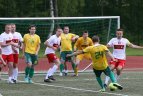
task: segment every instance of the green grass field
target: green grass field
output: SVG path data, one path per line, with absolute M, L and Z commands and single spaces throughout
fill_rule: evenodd
M 8 84 L 6 81 L 2 80 L 0 82 L 0 93 L 4 96 L 143 96 L 143 90 L 142 92 L 143 86 L 142 87 L 143 83 L 143 72 L 139 71 L 134 72 L 130 71 L 125 71 L 122 76 L 119 80 L 119 83 L 123 85 L 124 89 L 121 91 L 122 90 L 111 91 L 108 89 L 103 93 L 98 92 L 98 91 L 100 88 L 95 79 L 95 77 L 93 73 L 92 72 L 88 73 L 80 73 L 80 76 L 78 77 L 72 77 L 70 76 L 71 74 L 68 76 L 60 77 L 57 75 L 55 76 L 57 80 L 51 83 L 43 83 L 44 75 L 38 75 L 38 74 L 33 78 L 34 84 L 29 84 L 22 82 L 20 82 L 16 84 Z M 19 80 L 23 80 L 24 76 L 24 75 L 21 74 L 19 78 Z M 3 78 L 7 78 L 6 74 L 1 77 Z

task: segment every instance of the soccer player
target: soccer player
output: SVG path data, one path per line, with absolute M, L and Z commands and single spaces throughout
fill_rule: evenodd
M 51 80 L 55 80 L 55 77 L 54 79 L 53 75 L 56 71 L 58 68 L 60 64 L 60 60 L 58 58 L 55 54 L 55 51 L 59 48 L 61 39 L 60 35 L 62 34 L 63 30 L 61 28 L 57 28 L 56 30 L 56 34 L 51 36 L 48 40 L 46 40 L 44 44 L 48 47 L 46 48 L 45 53 L 46 57 L 47 56 L 49 63 L 52 67 L 48 69 L 50 70 L 47 71 L 47 74 L 45 78 L 44 82 L 51 82 Z
M 16 83 L 18 75 L 18 66 L 17 68 L 19 54 L 19 48 L 13 46 L 12 48 L 13 50 L 13 57 L 14 61 L 13 66 L 13 80 L 12 78 L 13 82 L 15 82 Z M 20 33 L 18 32 L 16 32 L 16 25 L 15 24 L 11 24 L 11 28 L 12 28 L 11 32 L 13 36 L 12 42 L 13 40 L 14 44 L 18 45 L 16 46 L 20 46 L 20 48 L 21 50 L 22 48 L 23 47 L 19 45 L 21 45 L 22 45 L 23 39 Z
M 66 55 L 69 56 L 67 57 L 76 55 L 81 54 L 88 53 L 90 54 L 92 58 L 92 62 L 93 70 L 96 76 L 96 78 L 98 82 L 102 89 L 99 91 L 103 92 L 105 91 L 104 84 L 102 82 L 101 77 L 101 73 L 103 72 L 110 77 L 111 80 L 117 88 L 121 90 L 122 88 L 123 90 L 122 86 L 117 83 L 115 78 L 114 75 L 114 74 L 110 69 L 108 65 L 106 57 L 106 53 L 115 61 L 114 57 L 112 55 L 108 49 L 107 48 L 107 47 L 101 44 L 99 44 L 99 38 L 98 36 L 94 36 L 93 35 L 92 40 L 94 44 L 93 46 L 90 46 L 82 50 L 75 52 L 72 54 Z
M 13 60 L 14 62 L 13 57 L 13 52 L 12 47 L 20 47 L 16 45 L 12 42 L 13 36 L 11 33 L 11 24 L 6 24 L 5 27 L 5 32 L 2 33 L 0 37 L 1 49 L 2 53 L 2 57 L 3 59 L 8 65 L 9 70 L 8 71 L 9 78 L 8 79 L 8 83 L 14 83 L 12 80 L 13 65 Z
M 72 63 L 72 67 L 75 73 L 75 66 L 74 62 L 72 58 L 66 58 L 67 53 L 68 54 L 71 54 L 72 52 L 72 42 L 80 36 L 70 33 L 69 32 L 69 27 L 67 26 L 65 26 L 63 32 L 63 34 L 61 34 L 61 53 L 60 56 L 62 65 L 61 63 L 60 66 L 60 76 L 63 76 L 63 70 L 65 67 L 65 75 L 67 75 L 67 71 L 68 73 L 67 68 L 66 62 L 69 61 Z
M 132 48 L 143 48 L 143 47 L 135 45 L 129 42 L 129 40 L 125 38 L 123 38 L 123 29 L 117 29 L 116 34 L 117 37 L 113 38 L 108 42 L 107 47 L 112 47 L 113 49 L 113 56 L 115 57 L 116 61 L 115 63 L 112 59 L 110 62 L 110 67 L 112 71 L 115 69 L 116 69 L 116 79 L 119 79 L 119 75 L 120 76 L 125 64 L 126 59 L 126 55 L 125 50 L 126 52 L 126 46 L 128 46 Z M 108 75 L 107 77 L 106 75 L 105 82 L 104 86 L 106 87 L 108 83 L 109 79 Z
M 84 31 L 82 37 L 78 38 L 78 39 L 75 44 L 74 47 L 74 51 L 81 50 L 85 49 L 86 47 L 94 45 L 93 44 L 93 43 L 90 37 L 88 37 L 88 31 Z M 81 60 L 82 61 L 84 59 L 91 60 L 91 55 L 89 53 L 86 53 L 78 55 L 76 57 L 76 64 L 75 62 L 76 66 L 76 70 L 77 70 L 74 76 L 78 76 L 78 69 L 77 68 Z
M 38 57 L 37 56 L 40 48 L 40 44 L 41 42 L 40 38 L 36 33 L 35 35 L 36 30 L 36 26 L 34 25 L 30 25 L 29 30 L 30 33 L 25 34 L 23 38 L 23 44 L 24 42 L 23 47 L 23 55 L 25 55 L 25 57 L 27 65 L 25 69 L 25 82 L 29 83 L 33 83 L 32 78 L 34 74 L 34 66 L 37 65 L 38 61 Z

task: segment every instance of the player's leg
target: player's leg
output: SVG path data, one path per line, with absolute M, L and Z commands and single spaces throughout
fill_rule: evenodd
M 13 58 L 13 54 L 9 54 L 11 55 L 7 55 L 7 62 L 9 70 L 8 71 L 9 78 L 8 79 L 8 83 L 14 83 L 12 80 L 13 67 L 13 60 L 14 62 Z
M 28 82 L 30 70 L 32 66 L 32 60 L 30 54 L 25 52 L 25 58 L 27 65 L 25 69 L 25 82 L 29 83 Z
M 113 84 L 114 82 L 114 87 L 115 85 L 118 89 L 122 90 L 124 88 L 119 84 L 118 84 L 114 74 L 113 71 L 112 72 L 108 66 L 103 72 L 105 73 L 105 75 L 109 76 L 112 82 Z
M 116 75 L 115 75 L 117 80 L 118 80 L 120 76 L 125 64 L 125 60 L 121 60 L 117 61 L 119 62 L 117 67 L 116 70 L 117 70 Z
M 116 67 L 118 63 L 119 62 L 115 62 L 111 60 L 110 65 L 109 64 L 111 71 L 115 71 L 114 70 Z M 110 79 L 110 77 L 108 76 L 105 77 L 105 83 L 104 85 L 106 88 Z
M 97 82 L 98 82 L 101 88 L 101 91 L 105 91 L 104 85 L 103 85 L 101 77 L 102 70 L 95 70 L 93 67 L 93 72 L 95 73 Z
M 16 83 L 18 75 L 18 66 L 17 68 L 18 60 L 18 54 L 13 54 L 14 59 L 13 68 L 13 77 L 12 77 L 14 82 Z
M 61 61 L 60 68 L 60 76 L 63 76 L 64 64 L 65 64 L 66 56 L 65 52 L 63 52 L 65 51 L 61 52 L 60 57 Z

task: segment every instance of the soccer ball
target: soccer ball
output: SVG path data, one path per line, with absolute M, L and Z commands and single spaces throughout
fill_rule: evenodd
M 117 90 L 117 87 L 112 84 L 114 83 L 110 83 L 109 86 L 110 91 L 114 91 Z

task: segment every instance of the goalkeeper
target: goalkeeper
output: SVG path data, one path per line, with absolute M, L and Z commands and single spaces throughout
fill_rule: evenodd
M 110 69 L 107 62 L 106 53 L 115 61 L 115 60 L 111 53 L 107 48 L 107 47 L 101 44 L 99 44 L 99 38 L 98 36 L 94 36 L 93 35 L 92 40 L 94 44 L 93 46 L 90 46 L 81 51 L 74 52 L 73 54 L 68 54 L 67 57 L 75 56 L 76 55 L 80 54 L 87 53 L 91 54 L 92 60 L 93 63 L 92 63 L 94 74 L 95 72 L 96 78 L 97 80 L 102 89 L 99 91 L 104 92 L 105 90 L 105 89 L 101 79 L 101 73 L 104 72 L 105 74 L 105 75 L 109 76 L 111 80 L 114 84 L 112 84 L 118 88 L 118 89 L 122 90 L 123 88 L 122 86 L 117 83 L 116 84 L 116 80 L 114 74 Z

